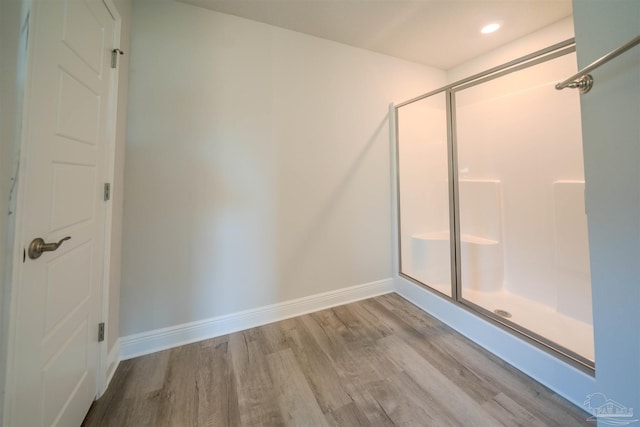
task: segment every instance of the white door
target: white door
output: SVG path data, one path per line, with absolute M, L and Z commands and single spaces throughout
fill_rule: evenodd
M 9 425 L 14 426 L 79 426 L 96 396 L 99 352 L 98 325 L 101 319 L 106 209 L 102 191 L 105 180 L 108 148 L 111 136 L 112 96 L 116 80 L 110 63 L 116 29 L 115 21 L 101 0 L 33 0 L 29 33 L 29 58 L 25 94 L 26 107 L 23 125 L 23 157 L 17 224 L 19 235 L 26 252 L 19 269 L 15 300 L 13 344 L 9 347 Z M 27 253 L 32 239 L 41 238 L 46 242 L 56 242 L 67 236 L 71 238 L 54 251 L 44 252 L 38 259 L 31 259 Z

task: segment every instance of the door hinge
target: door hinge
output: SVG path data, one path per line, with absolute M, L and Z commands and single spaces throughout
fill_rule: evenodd
M 104 201 L 109 201 L 110 199 L 111 194 L 110 183 L 104 183 L 104 194 L 103 192 L 104 197 Z
M 105 328 L 105 324 L 106 323 L 102 322 L 100 324 L 99 322 L 98 333 L 98 342 L 103 342 L 104 340 Z
M 121 49 L 117 48 L 113 48 L 111 54 L 112 52 L 111 61 L 111 68 L 117 68 L 118 61 L 118 57 L 119 55 L 123 55 L 124 53 Z

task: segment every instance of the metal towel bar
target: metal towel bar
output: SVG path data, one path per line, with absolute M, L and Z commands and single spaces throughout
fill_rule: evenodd
M 588 73 L 640 43 L 640 35 L 598 59 L 574 75 L 560 83 L 556 84 L 555 89 L 560 90 L 568 87 L 571 88 L 578 88 L 581 93 L 587 93 L 593 85 L 593 77 Z

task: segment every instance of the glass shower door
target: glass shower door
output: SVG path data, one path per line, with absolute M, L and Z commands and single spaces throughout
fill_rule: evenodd
M 529 67 L 477 82 L 455 89 L 458 208 L 459 212 L 461 298 L 540 337 L 541 342 L 548 341 L 578 355 L 578 359 L 594 361 L 587 225 L 584 201 L 584 179 L 579 97 L 577 91 L 555 91 L 557 77 L 576 73 L 576 53 L 569 53 Z
M 447 103 L 447 92 L 443 91 L 399 107 L 396 112 L 398 136 L 397 134 L 400 260 L 400 274 L 427 286 L 447 296 L 452 296 L 451 253 L 449 189 Z

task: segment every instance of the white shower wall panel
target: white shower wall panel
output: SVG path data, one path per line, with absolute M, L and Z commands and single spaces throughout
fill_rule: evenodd
M 459 201 L 461 245 L 461 275 L 462 285 L 465 290 L 471 289 L 484 292 L 494 292 L 502 289 L 504 280 L 504 260 L 502 230 L 502 209 L 501 182 L 497 180 L 459 180 Z
M 493 240 L 499 242 L 502 240 L 502 218 L 501 195 L 501 184 L 499 180 L 459 180 L 461 234 L 480 237 L 480 238 Z

